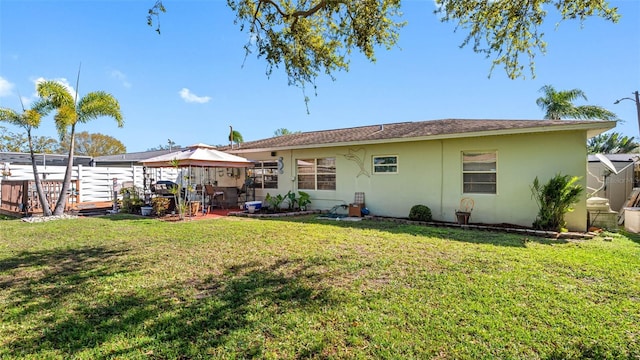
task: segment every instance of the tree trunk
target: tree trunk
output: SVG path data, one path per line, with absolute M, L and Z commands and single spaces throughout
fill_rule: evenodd
M 27 130 L 28 140 L 28 144 L 30 152 L 31 159 L 35 184 L 37 193 L 39 198 L 43 213 L 43 216 L 51 216 L 52 214 L 50 207 L 44 192 L 42 186 L 41 180 L 38 173 L 37 166 L 35 159 L 33 148 L 32 138 L 30 129 Z
M 73 164 L 74 151 L 75 143 L 75 124 L 71 125 L 70 140 L 70 146 L 68 158 L 68 162 L 63 182 L 62 188 L 60 192 L 59 197 L 54 210 L 53 215 L 63 215 L 64 213 L 69 194 Z

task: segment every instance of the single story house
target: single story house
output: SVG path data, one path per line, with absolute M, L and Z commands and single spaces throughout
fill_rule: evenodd
M 617 123 L 609 121 L 554 120 L 486 120 L 446 119 L 441 120 L 384 124 L 291 134 L 261 140 L 246 142 L 232 148 L 221 149 L 257 162 L 252 174 L 256 187 L 256 198 L 303 190 L 311 195 L 311 208 L 328 209 L 336 205 L 352 203 L 356 192 L 365 192 L 365 205 L 371 214 L 394 217 L 407 217 L 412 206 L 420 203 L 431 208 L 434 220 L 454 221 L 462 199 L 471 198 L 474 204 L 470 222 L 491 224 L 506 223 L 531 227 L 538 211 L 530 187 L 536 176 L 543 184 L 558 173 L 581 176 L 580 184 L 586 188 L 587 176 L 587 139 L 613 128 Z M 569 229 L 584 231 L 587 226 L 586 191 L 582 199 L 566 217 Z

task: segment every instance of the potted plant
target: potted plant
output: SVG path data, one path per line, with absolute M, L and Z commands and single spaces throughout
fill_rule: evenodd
M 170 203 L 170 199 L 169 198 L 161 197 L 154 197 L 151 202 L 154 213 L 158 216 L 164 216 L 169 207 Z
M 134 185 L 130 187 L 122 188 L 120 192 L 123 196 L 122 203 L 122 208 L 123 212 L 132 214 L 136 214 L 140 213 L 141 207 L 145 204 L 141 196 L 142 190 Z
M 288 209 L 291 211 L 295 209 L 295 206 L 298 202 L 298 198 L 297 200 L 295 192 L 288 191 L 286 195 L 285 193 L 285 199 L 287 200 L 288 204 Z

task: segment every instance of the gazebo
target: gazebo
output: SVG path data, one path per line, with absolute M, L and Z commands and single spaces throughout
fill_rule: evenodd
M 216 150 L 214 146 L 198 143 L 177 151 L 140 161 L 145 166 L 151 168 L 159 168 L 176 167 L 187 170 L 185 174 L 184 170 L 176 183 L 185 189 L 191 199 L 199 198 L 204 205 L 206 195 L 210 197 L 210 205 L 214 195 L 219 195 L 223 198 L 222 206 L 233 206 L 237 205 L 239 192 L 244 182 L 244 177 L 241 186 L 238 182 L 242 174 L 241 169 L 253 167 L 254 163 L 244 158 Z

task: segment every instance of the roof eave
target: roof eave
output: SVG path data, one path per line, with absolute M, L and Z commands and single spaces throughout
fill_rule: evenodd
M 239 149 L 228 150 L 227 152 L 236 154 L 245 153 L 253 153 L 277 150 L 286 150 L 309 149 L 339 146 L 356 146 L 388 143 L 409 142 L 448 139 L 454 139 L 476 137 L 538 133 L 566 131 L 576 131 L 581 130 L 587 132 L 587 140 L 615 127 L 617 121 L 601 121 L 589 123 L 570 124 L 571 120 L 567 120 L 567 125 L 556 125 L 537 127 L 495 130 L 479 131 L 448 134 L 443 134 L 404 138 L 393 138 L 344 142 L 312 144 L 295 146 L 285 146 L 265 148 Z

